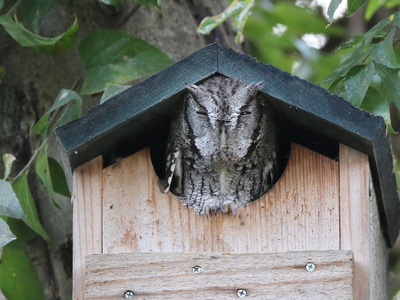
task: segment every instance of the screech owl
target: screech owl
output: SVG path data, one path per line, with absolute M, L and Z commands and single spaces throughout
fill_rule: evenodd
M 198 85 L 186 85 L 187 91 L 179 111 L 172 122 L 168 142 L 166 160 L 166 178 L 164 183 L 165 193 L 170 190 L 182 199 L 187 206 L 200 214 L 208 214 L 221 210 L 224 214 L 230 210 L 235 214 L 237 207 L 243 206 L 260 197 L 272 187 L 277 166 L 277 156 L 278 148 L 276 127 L 270 106 L 263 97 L 257 94 L 263 86 L 263 82 L 247 84 L 239 80 L 221 75 L 215 75 Z

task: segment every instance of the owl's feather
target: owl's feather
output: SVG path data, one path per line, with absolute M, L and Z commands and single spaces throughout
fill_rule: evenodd
M 165 193 L 170 190 L 179 196 L 191 208 L 197 213 L 206 214 L 220 210 L 224 212 L 231 210 L 234 214 L 237 208 L 247 204 L 261 196 L 272 187 L 277 166 L 277 134 L 275 124 L 270 106 L 264 98 L 256 94 L 263 86 L 263 82 L 246 84 L 239 80 L 220 75 L 216 75 L 197 85 L 186 86 L 188 91 L 183 100 L 180 110 L 172 122 L 166 157 L 166 180 Z
M 181 166 L 180 159 L 180 150 L 178 149 L 174 149 L 176 150 L 172 153 L 168 154 L 166 164 L 167 177 L 166 175 L 167 181 L 167 185 L 165 189 L 164 188 L 164 193 L 166 193 L 170 190 L 172 181 L 174 177 L 177 178 L 181 172 L 181 170 L 179 170 Z M 178 166 L 178 171 L 177 168 L 177 164 Z

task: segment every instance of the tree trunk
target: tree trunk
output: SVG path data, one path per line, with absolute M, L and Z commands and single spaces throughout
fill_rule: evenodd
M 75 14 L 78 19 L 80 29 L 78 44 L 68 51 L 52 55 L 37 54 L 30 49 L 19 46 L 4 30 L 0 30 L 0 49 L 1 57 L 0 64 L 4 64 L 6 69 L 4 78 L 1 79 L 0 92 L 2 96 L 0 103 L 0 154 L 11 153 L 17 157 L 11 176 L 15 176 L 26 164 L 35 148 L 30 143 L 29 134 L 30 122 L 36 122 L 52 104 L 61 88 L 75 89 L 83 76 L 83 65 L 79 58 L 78 47 L 79 41 L 88 34 L 99 28 L 114 28 L 144 40 L 159 48 L 171 58 L 177 61 L 214 41 L 241 51 L 241 46 L 234 44 L 235 31 L 229 22 L 220 27 L 208 36 L 199 35 L 196 30 L 203 17 L 220 13 L 228 4 L 226 0 L 206 0 L 202 1 L 190 0 L 168 0 L 162 1 L 163 8 L 161 12 L 146 7 L 138 6 L 132 1 L 124 0 L 124 6 L 118 11 L 101 5 L 96 1 L 73 1 L 61 0 L 56 8 L 44 17 L 40 24 L 40 35 L 52 37 L 59 35 L 72 25 Z M 40 277 L 45 293 L 46 299 L 72 299 L 72 207 L 68 198 L 62 197 L 58 201 L 63 209 L 57 209 L 50 200 L 45 189 L 31 166 L 29 178 L 30 186 L 38 208 L 38 213 L 45 228 L 49 234 L 57 243 L 49 246 L 38 236 L 26 245 L 26 250 Z M 99 103 L 100 94 L 84 98 L 84 112 L 90 107 Z M 49 150 L 49 155 L 57 159 L 59 150 L 55 147 L 54 137 L 51 142 L 53 146 Z M 4 171 L 1 163 L 0 174 Z

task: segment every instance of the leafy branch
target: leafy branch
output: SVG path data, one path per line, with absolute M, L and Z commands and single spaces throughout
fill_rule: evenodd
M 16 159 L 12 154 L 4 154 L 3 159 L 5 170 L 4 178 L 0 182 L 0 247 L 4 246 L 2 260 L 0 267 L 0 287 L 7 299 L 44 299 L 44 295 L 37 275 L 22 247 L 23 244 L 38 234 L 48 243 L 54 243 L 40 222 L 28 180 L 28 174 L 34 164 L 36 174 L 42 182 L 55 206 L 62 209 L 56 199 L 58 194 L 67 197 L 71 196 L 66 181 L 65 174 L 58 162 L 47 154 L 50 139 L 54 132 L 54 128 L 80 117 L 82 113 L 82 95 L 89 95 L 102 92 L 112 85 L 124 84 L 159 71 L 173 62 L 158 49 L 139 39 L 115 30 L 108 29 L 94 32 L 85 37 L 79 45 L 79 53 L 85 68 L 84 74 L 80 75 L 71 89 L 61 89 L 49 110 L 31 127 L 30 134 L 31 145 L 34 150 L 28 161 L 15 177 L 10 177 L 13 163 Z M 40 17 L 50 11 L 56 0 L 17 0 L 5 15 L 0 15 L 0 24 L 19 45 L 44 54 L 51 54 L 70 49 L 76 42 L 78 31 L 78 22 L 77 17 L 69 29 L 58 37 L 48 38 L 37 35 Z M 142 5 L 161 10 L 161 0 L 135 0 L 137 4 L 129 17 Z M 104 101 L 113 94 L 109 92 L 101 99 Z M 29 25 L 35 32 L 29 31 L 24 24 Z M 4 1 L 0 0 L 0 9 L 3 9 Z M 110 4 L 118 4 L 118 0 L 111 0 Z M 75 91 L 82 84 L 79 94 Z M 23 22 L 18 21 L 17 15 L 22 18 Z M 0 71 L 5 72 L 4 68 L 0 66 Z M 16 222 L 17 218 L 24 222 Z M 107 43 L 112 47 L 107 49 Z

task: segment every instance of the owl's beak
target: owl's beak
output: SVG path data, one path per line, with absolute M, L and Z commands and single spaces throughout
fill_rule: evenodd
M 225 147 L 226 142 L 227 138 L 227 136 L 225 124 L 224 123 L 221 127 L 220 132 L 220 141 L 222 149 L 224 147 Z

